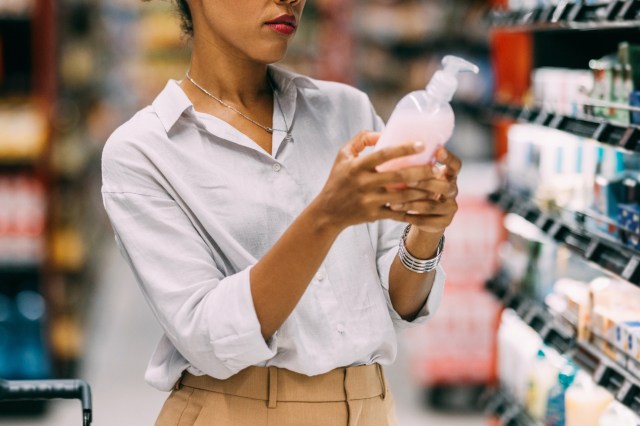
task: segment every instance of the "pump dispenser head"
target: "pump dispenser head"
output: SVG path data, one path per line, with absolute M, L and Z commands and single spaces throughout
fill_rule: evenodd
M 427 92 L 433 96 L 445 102 L 450 102 L 458 87 L 458 73 L 463 72 L 472 72 L 475 74 L 479 73 L 479 68 L 474 64 L 461 58 L 454 56 L 446 56 L 442 61 L 443 69 L 435 73 L 427 87 Z

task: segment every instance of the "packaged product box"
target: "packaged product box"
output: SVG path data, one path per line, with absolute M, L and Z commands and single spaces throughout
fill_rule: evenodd
M 588 340 L 589 299 L 589 289 L 587 283 L 580 281 L 564 278 L 555 281 L 553 292 L 546 297 L 545 301 L 550 308 L 558 313 L 567 322 L 577 330 L 577 335 L 579 340 L 584 341 Z
M 614 313 L 609 311 L 604 311 L 602 317 L 602 328 L 603 333 L 602 335 L 603 339 L 602 343 L 601 348 L 606 356 L 615 361 L 618 362 L 618 351 L 615 346 L 614 343 L 616 339 L 616 326 L 618 322 Z
M 605 311 L 599 308 L 595 308 L 591 313 L 590 318 L 590 323 L 589 327 L 591 331 L 592 342 L 597 345 L 595 340 L 604 340 L 604 333 L 605 325 L 604 327 L 605 319 Z
M 640 326 L 637 327 L 632 327 L 627 329 L 627 340 L 626 344 L 627 364 L 626 368 L 630 372 L 640 378 Z
M 621 227 L 619 230 L 619 238 L 624 244 L 634 249 L 640 249 L 640 206 L 637 204 L 619 204 L 619 217 L 618 219 Z
M 632 344 L 634 332 L 637 330 L 640 330 L 640 321 L 628 321 L 622 323 L 617 326 L 616 335 L 616 346 L 626 354 L 632 357 Z
M 630 330 L 628 338 L 628 346 L 627 353 L 629 354 L 631 359 L 640 364 L 640 328 L 634 328 Z
M 567 317 L 576 321 L 572 324 L 576 326 L 578 339 L 582 341 L 587 340 L 588 316 L 589 305 L 588 304 L 588 293 L 585 291 L 579 291 L 575 292 L 567 293 Z
M 603 346 L 603 350 L 606 355 L 620 365 L 626 366 L 627 360 L 625 345 L 625 336 L 629 328 L 640 327 L 640 321 L 638 321 L 638 314 L 630 311 L 623 311 L 619 312 L 611 311 L 603 316 L 604 335 L 605 341 Z

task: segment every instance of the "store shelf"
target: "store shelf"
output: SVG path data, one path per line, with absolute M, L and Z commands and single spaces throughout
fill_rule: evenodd
M 572 360 L 586 372 L 591 374 L 595 383 L 610 391 L 618 401 L 640 414 L 640 365 L 620 353 L 617 362 L 590 343 L 576 340 L 576 326 L 571 320 L 560 314 L 552 311 L 544 304 L 512 292 L 502 277 L 499 276 L 487 282 L 487 289 L 501 301 L 504 306 L 515 311 L 521 319 L 538 333 L 545 344 Z
M 5 173 L 31 173 L 35 172 L 39 170 L 41 166 L 41 159 L 25 160 L 15 160 L 7 161 L 0 158 L 0 174 Z
M 540 31 L 601 31 L 627 29 L 632 30 L 637 30 L 639 25 L 640 0 L 615 0 L 610 2 L 601 2 L 594 4 L 587 4 L 581 1 L 571 2 L 562 0 L 558 5 L 528 10 L 507 11 L 496 10 L 491 13 L 490 20 L 495 27 L 502 29 L 533 32 Z
M 484 397 L 484 410 L 487 415 L 497 417 L 503 426 L 543 426 L 542 422 L 537 422 L 528 415 L 523 407 L 514 399 L 508 390 L 502 388 L 498 388 L 490 391 L 488 395 Z
M 591 139 L 605 145 L 623 150 L 630 153 L 640 153 L 640 127 L 635 125 L 622 125 L 610 122 L 605 119 L 586 117 L 572 117 L 535 108 L 525 108 L 513 105 L 496 104 L 491 107 L 493 116 L 503 118 L 512 119 L 521 122 L 535 124 L 570 133 L 580 137 Z
M 571 223 L 565 218 L 554 217 L 542 211 L 528 199 L 516 196 L 505 191 L 499 191 L 492 194 L 489 198 L 492 203 L 500 207 L 506 212 L 517 214 L 534 224 L 558 243 L 564 245 L 579 255 L 586 261 L 620 278 L 640 287 L 640 253 L 627 247 L 621 243 L 602 235 L 596 235 L 578 227 L 577 224 L 584 219 L 583 214 L 576 212 L 576 221 Z
M 4 14 L 0 13 L 0 24 L 1 26 L 3 22 L 27 22 L 33 18 L 29 15 L 25 14 Z
M 43 267 L 41 263 L 37 262 L 29 262 L 9 263 L 0 261 L 0 274 L 19 274 L 32 273 L 40 271 Z
M 488 55 L 489 51 L 489 45 L 487 40 L 479 39 L 468 36 L 456 34 L 438 34 L 413 40 L 393 39 L 382 39 L 368 33 L 359 34 L 361 42 L 368 43 L 382 47 L 393 54 L 404 58 L 417 56 L 425 53 L 457 51 L 463 51 L 480 55 Z

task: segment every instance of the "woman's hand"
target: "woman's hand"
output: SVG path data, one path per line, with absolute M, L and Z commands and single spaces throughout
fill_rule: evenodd
M 424 171 L 424 167 L 380 173 L 376 171 L 376 167 L 392 159 L 415 154 L 422 151 L 424 147 L 422 143 L 409 144 L 390 147 L 365 156 L 360 155 L 367 147 L 374 146 L 380 137 L 380 133 L 361 132 L 345 145 L 338 154 L 325 186 L 314 202 L 321 215 L 339 232 L 348 226 L 385 219 L 390 219 L 408 222 L 407 210 L 415 210 L 421 212 L 421 216 L 409 217 L 413 221 L 420 221 L 423 226 L 436 221 L 444 210 L 440 207 L 434 212 L 430 204 L 428 210 L 425 203 L 430 193 L 448 193 L 452 186 L 442 183 Z M 401 190 L 387 190 L 387 186 L 408 185 L 408 182 L 415 182 L 415 188 L 408 188 Z M 388 206 L 408 206 L 396 212 Z M 438 201 L 438 206 L 446 203 Z M 443 221 L 438 219 L 437 226 Z
M 423 167 L 412 167 L 403 170 L 410 182 L 408 185 L 410 189 L 423 191 L 424 195 L 422 199 L 406 203 L 392 204 L 391 209 L 398 212 L 406 212 L 406 217 L 402 220 L 411 224 L 422 231 L 435 234 L 443 233 L 445 229 L 451 222 L 458 208 L 456 198 L 458 194 L 457 177 L 461 168 L 461 160 L 444 148 L 440 148 L 436 153 L 436 159 L 439 165 Z

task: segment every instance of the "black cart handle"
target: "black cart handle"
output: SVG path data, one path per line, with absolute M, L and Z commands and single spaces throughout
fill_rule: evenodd
M 83 425 L 86 426 L 90 425 L 92 420 L 92 400 L 90 387 L 84 380 L 39 380 L 9 381 L 0 379 L 0 401 L 5 400 L 27 400 L 50 399 L 60 398 L 61 399 L 77 399 L 81 400 L 83 412 Z

